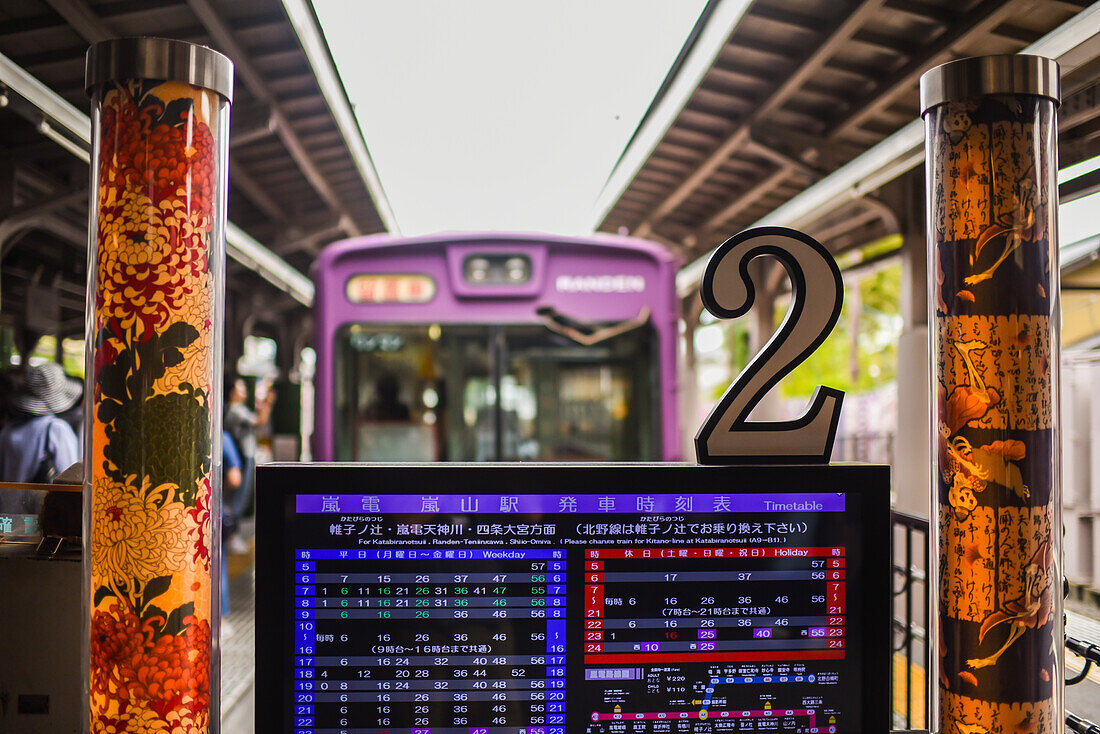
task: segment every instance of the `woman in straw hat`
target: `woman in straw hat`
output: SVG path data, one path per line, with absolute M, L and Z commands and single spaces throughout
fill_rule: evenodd
M 71 408 L 81 396 L 83 385 L 78 381 L 67 377 L 58 363 L 47 363 L 30 367 L 26 372 L 22 389 L 10 402 L 13 416 L 0 430 L 0 482 L 50 482 L 55 476 L 80 460 L 81 452 L 76 435 L 71 427 L 56 415 Z M 33 514 L 38 512 L 42 499 L 42 493 L 28 491 L 0 491 L 0 511 Z

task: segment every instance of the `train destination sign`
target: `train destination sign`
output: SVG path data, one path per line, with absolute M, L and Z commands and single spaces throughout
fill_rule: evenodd
M 275 643 L 258 646 L 257 730 L 300 734 L 602 734 L 886 731 L 889 727 L 889 561 L 887 468 L 867 466 L 716 467 L 637 465 L 271 465 L 259 468 L 258 639 Z
M 346 285 L 346 296 L 351 303 L 427 303 L 435 297 L 436 287 L 434 280 L 429 276 L 421 274 L 404 274 L 382 273 L 357 275 L 349 279 Z

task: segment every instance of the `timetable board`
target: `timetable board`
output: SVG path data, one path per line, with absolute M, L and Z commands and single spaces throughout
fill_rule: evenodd
M 732 732 L 864 732 L 889 730 L 889 500 L 887 468 L 870 466 L 708 467 L 663 464 L 570 466 L 448 465 L 269 465 L 258 469 L 257 665 L 257 729 L 296 734 L 684 734 Z

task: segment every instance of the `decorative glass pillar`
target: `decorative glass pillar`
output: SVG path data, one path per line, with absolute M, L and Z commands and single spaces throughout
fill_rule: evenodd
M 218 730 L 220 531 L 220 403 L 226 179 L 233 64 L 224 56 L 202 46 L 161 39 L 135 38 L 93 44 L 87 56 L 87 87 L 92 100 L 92 149 L 87 334 L 85 484 L 85 595 L 88 605 L 87 732 L 208 732 Z
M 933 420 L 933 479 L 932 520 L 938 552 L 933 667 L 928 673 L 938 684 L 938 731 L 948 734 L 999 732 L 1038 734 L 1063 731 L 1062 539 L 1059 420 L 1059 274 L 1056 221 L 1058 65 L 1049 59 L 1030 56 L 994 56 L 959 60 L 933 69 L 921 78 L 921 102 L 926 129 Z

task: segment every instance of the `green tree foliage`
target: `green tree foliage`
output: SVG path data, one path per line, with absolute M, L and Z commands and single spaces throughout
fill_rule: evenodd
M 900 301 L 901 267 L 896 264 L 881 268 L 857 280 L 846 278 L 844 303 L 840 318 L 827 340 L 818 350 L 781 382 L 779 388 L 783 398 L 808 397 L 819 384 L 854 393 L 874 389 L 893 381 L 896 375 L 897 342 L 901 332 Z M 725 346 L 730 355 L 733 374 L 739 372 L 753 356 L 747 348 L 747 321 L 743 319 L 729 325 L 726 331 Z M 859 308 L 854 371 L 852 353 L 852 308 Z M 775 322 L 777 328 L 786 315 L 788 304 L 782 301 L 776 307 Z M 717 390 L 718 395 L 725 389 L 724 385 Z M 858 289 L 858 299 L 852 289 Z
M 895 380 L 897 361 L 897 342 L 901 332 L 900 299 L 901 264 L 894 264 L 877 270 L 853 282 L 846 278 L 844 303 L 841 315 L 833 331 L 823 345 L 780 384 L 783 397 L 810 396 L 817 385 L 829 386 L 853 393 L 874 389 Z M 853 371 L 852 307 L 859 307 Z M 786 303 L 777 308 L 776 325 L 780 323 L 786 312 Z M 853 288 L 858 288 L 858 299 L 854 297 Z

